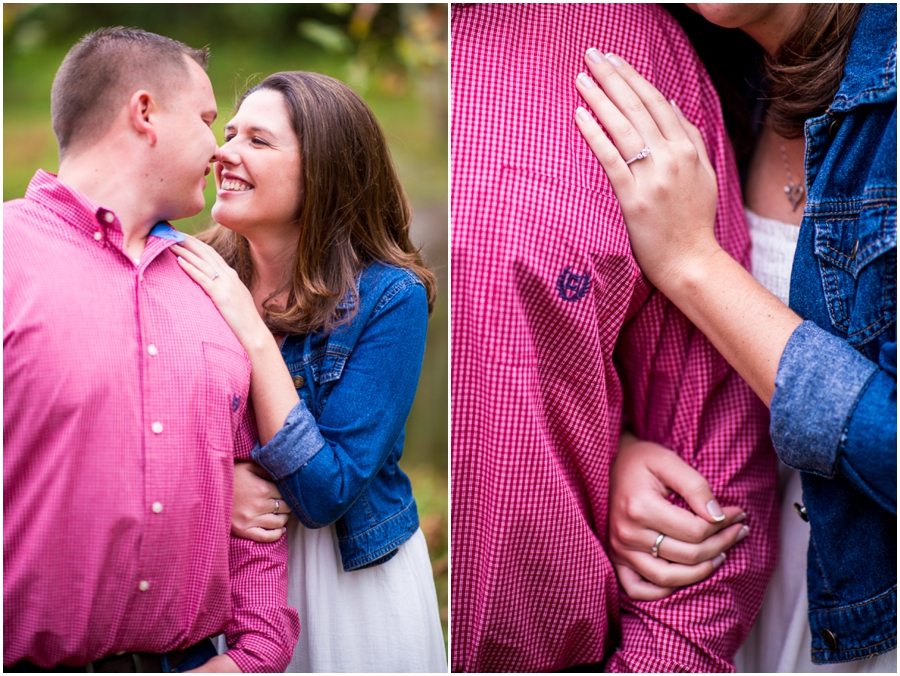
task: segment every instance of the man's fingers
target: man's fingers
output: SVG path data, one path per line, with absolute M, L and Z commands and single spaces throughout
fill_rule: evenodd
M 644 601 L 652 601 L 661 599 L 670 596 L 677 589 L 658 586 L 644 579 L 636 572 L 624 564 L 615 564 L 614 567 L 620 584 L 628 596 L 631 600 Z

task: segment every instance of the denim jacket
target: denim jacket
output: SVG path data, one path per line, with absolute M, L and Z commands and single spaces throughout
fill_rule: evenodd
M 897 129 L 896 112 L 896 4 L 866 5 L 853 37 L 840 88 L 826 114 L 806 121 L 806 183 L 808 193 L 791 280 L 790 305 L 804 320 L 789 339 L 779 365 L 771 408 L 771 430 L 776 450 L 785 463 L 802 472 L 803 505 L 796 505 L 799 516 L 811 524 L 807 574 L 813 662 L 843 662 L 875 655 L 896 648 L 896 479 L 897 475 L 896 300 L 897 283 L 896 230 Z
M 385 562 L 419 527 L 418 515 L 409 480 L 398 465 L 403 449 L 405 423 L 415 395 L 424 354 L 428 312 L 425 288 L 413 272 L 376 262 L 364 269 L 357 279 L 358 311 L 350 322 L 330 332 L 286 336 L 281 350 L 301 400 L 290 412 L 283 428 L 263 447 L 254 449 L 253 459 L 271 473 L 296 516 L 307 528 L 319 528 L 335 523 L 343 566 L 347 571 Z M 346 311 L 352 307 L 352 293 L 338 307 Z

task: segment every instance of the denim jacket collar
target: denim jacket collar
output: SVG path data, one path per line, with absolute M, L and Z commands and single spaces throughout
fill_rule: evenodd
M 888 102 L 896 97 L 896 31 L 895 10 L 891 5 L 869 4 L 862 9 L 846 62 L 843 79 L 829 111 L 845 113 L 861 105 Z

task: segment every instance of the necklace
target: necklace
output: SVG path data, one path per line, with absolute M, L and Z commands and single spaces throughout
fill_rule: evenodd
M 792 173 L 789 164 L 785 146 L 781 142 L 780 147 L 786 172 L 788 177 L 788 183 L 783 189 L 789 202 L 791 203 L 792 211 L 796 211 L 797 206 L 803 198 L 804 190 L 803 184 L 795 185 L 793 179 Z

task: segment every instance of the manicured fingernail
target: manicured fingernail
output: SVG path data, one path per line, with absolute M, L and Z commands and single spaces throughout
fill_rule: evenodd
M 590 114 L 582 107 L 578 107 L 576 110 L 576 116 L 579 120 L 584 121 L 589 121 L 591 118 Z
M 724 562 L 726 557 L 724 553 L 720 553 L 713 561 L 713 569 L 715 570 L 719 568 Z
M 606 53 L 606 57 L 613 66 L 618 67 L 624 63 L 623 60 L 616 55 L 612 53 Z
M 715 521 L 719 522 L 725 519 L 725 516 L 720 506 L 716 500 L 713 499 L 708 502 L 706 506 L 709 514 Z
M 595 84 L 591 77 L 585 73 L 580 73 L 578 77 L 578 81 L 586 88 L 591 88 L 595 87 Z
M 747 515 L 743 512 L 737 516 L 733 521 L 733 523 L 736 523 L 741 522 L 745 520 Z
M 735 543 L 740 541 L 748 535 L 749 531 L 749 527 L 745 525 L 738 533 L 735 539 Z
M 604 59 L 603 55 L 595 48 L 591 48 L 587 51 L 586 55 L 589 60 L 594 63 L 601 63 Z
M 179 262 L 184 262 L 181 256 L 177 256 L 178 263 Z

